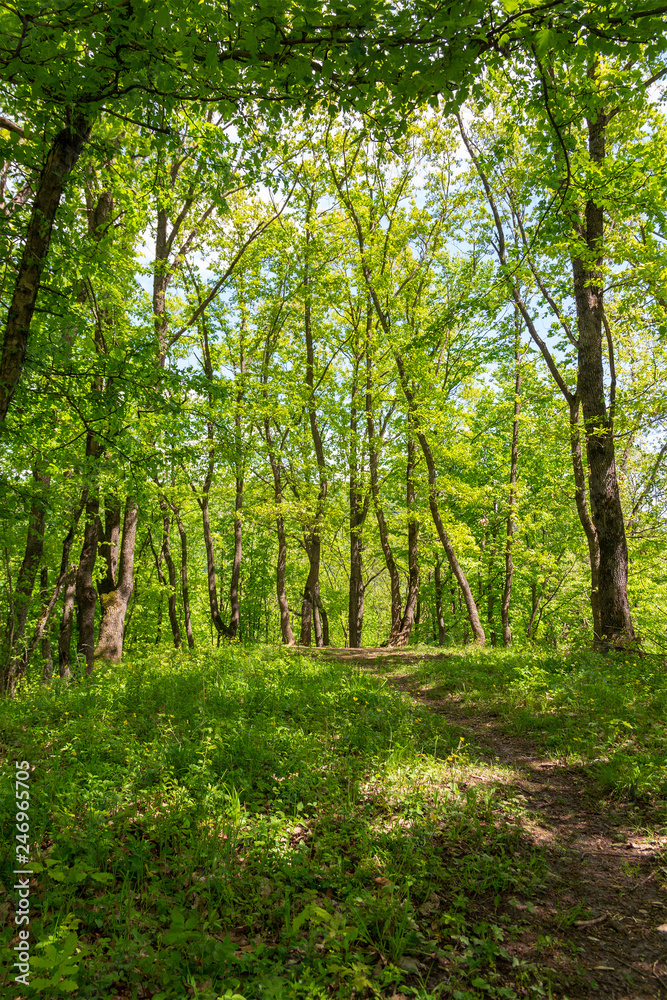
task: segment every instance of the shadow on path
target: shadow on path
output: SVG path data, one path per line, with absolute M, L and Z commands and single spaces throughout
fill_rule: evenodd
M 599 997 L 611 1000 L 665 1000 L 667 996 L 667 837 L 650 834 L 630 812 L 631 803 L 601 801 L 596 794 L 594 778 L 587 767 L 549 759 L 536 742 L 504 730 L 502 717 L 462 710 L 452 696 L 443 695 L 439 688 L 420 685 L 421 698 L 415 694 L 412 674 L 387 672 L 443 659 L 441 653 L 428 654 L 379 648 L 355 650 L 331 649 L 316 651 L 328 659 L 357 663 L 362 669 L 379 669 L 397 688 L 457 728 L 475 747 L 479 761 L 491 766 L 472 767 L 464 776 L 468 784 L 506 785 L 519 802 L 523 849 L 545 851 L 549 873 L 546 885 L 534 899 L 502 899 L 497 909 L 519 920 L 523 933 L 506 948 L 519 958 L 550 966 L 556 974 L 554 985 L 562 997 Z M 488 920 L 496 900 L 477 897 L 473 902 L 474 916 Z

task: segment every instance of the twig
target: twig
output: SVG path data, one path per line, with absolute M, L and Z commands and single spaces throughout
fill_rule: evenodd
M 605 914 L 599 917 L 590 920 L 580 921 L 574 921 L 574 926 L 582 928 L 589 927 L 600 924 L 606 920 L 609 914 Z

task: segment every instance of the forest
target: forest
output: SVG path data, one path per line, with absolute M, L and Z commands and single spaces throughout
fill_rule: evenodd
M 293 998 L 659 997 L 667 988 L 659 894 L 667 873 L 667 518 L 667 156 L 665 12 L 654 4 L 485 2 L 227 4 L 159 0 L 0 4 L 0 304 L 0 724 L 4 890 L 19 859 L 35 873 L 29 978 L 3 965 L 4 985 L 17 996 Z M 556 847 L 600 835 L 606 867 L 593 891 L 550 863 L 550 829 L 569 826 Z M 648 919 L 638 952 L 627 923 L 636 886 Z M 30 779 L 30 812 L 17 800 L 13 760 Z M 2 940 L 11 950 L 17 931 L 12 902 Z M 642 857 L 630 871 L 620 841 Z

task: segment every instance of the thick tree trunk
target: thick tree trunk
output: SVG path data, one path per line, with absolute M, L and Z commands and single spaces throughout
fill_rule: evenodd
M 503 226 L 488 178 L 459 118 L 461 136 L 483 184 L 494 219 L 497 237 L 497 252 L 501 264 L 506 270 L 506 282 L 531 337 L 540 350 L 552 376 L 569 406 L 571 430 L 571 451 L 575 481 L 575 494 L 577 509 L 588 543 L 591 572 L 591 601 L 596 645 L 602 645 L 601 604 L 599 580 L 601 572 L 600 545 L 595 518 L 591 519 L 586 506 L 586 477 L 583 470 L 578 423 L 578 413 L 584 385 L 594 416 L 598 409 L 605 415 L 605 408 L 602 373 L 601 326 L 604 316 L 602 299 L 600 266 L 604 223 L 603 212 L 590 201 L 586 209 L 586 225 L 575 219 L 575 232 L 582 242 L 587 244 L 587 261 L 598 261 L 593 270 L 588 270 L 581 258 L 572 259 L 578 320 L 581 315 L 585 334 L 582 345 L 581 326 L 578 341 L 573 337 L 568 324 L 533 268 L 533 272 L 546 299 L 550 302 L 568 337 L 578 350 L 578 369 L 583 381 L 575 393 L 571 392 L 546 344 L 540 336 L 526 307 L 512 269 L 508 269 Z M 596 469 L 596 480 L 606 464 L 609 477 L 607 481 L 617 541 L 620 506 L 613 498 L 618 492 L 618 484 L 613 463 L 613 436 L 603 429 L 601 440 L 608 437 L 609 441 L 602 445 L 603 460 Z M 594 162 L 601 163 L 604 158 L 604 115 L 593 124 L 589 121 L 589 151 Z M 623 554 L 625 536 L 623 531 L 620 550 L 616 549 L 620 571 L 621 605 L 627 605 L 627 593 L 624 589 L 623 579 L 627 582 L 627 551 Z M 612 397 L 615 392 L 615 377 L 613 361 L 613 345 L 609 337 L 610 364 L 612 379 Z M 622 609 L 621 618 L 629 620 L 629 615 Z M 613 419 L 608 422 L 607 431 L 612 431 Z M 611 578 L 612 590 L 614 575 L 612 571 Z
M 508 510 L 506 526 L 505 563 L 505 576 L 501 607 L 502 638 L 504 647 L 508 647 L 511 643 L 510 608 L 513 578 L 513 557 L 514 519 L 518 458 L 519 422 L 521 398 L 520 342 L 517 317 L 515 324 L 515 363 L 516 367 L 510 469 L 510 489 L 508 499 Z
M 98 551 L 98 557 L 102 559 L 105 567 L 105 573 L 98 585 L 98 591 L 101 598 L 115 589 L 116 584 L 122 511 L 120 499 L 116 495 L 112 494 L 105 499 L 105 515 L 104 528 L 99 528 Z
M 598 597 L 601 633 L 596 637 L 596 645 L 603 649 L 622 648 L 635 640 L 627 594 L 628 552 L 615 459 L 613 428 L 615 397 L 615 375 L 612 340 L 608 337 L 611 392 L 609 411 L 605 402 L 602 334 L 604 319 L 602 262 L 604 230 L 604 209 L 591 198 L 586 204 L 584 224 L 576 227 L 578 236 L 585 243 L 586 255 L 572 257 L 572 266 L 579 338 L 577 394 L 581 400 L 585 429 L 592 519 L 596 530 L 599 553 Z M 606 116 L 602 110 L 595 119 L 587 119 L 589 154 L 593 163 L 602 164 L 606 156 L 605 144 Z
M 21 374 L 28 343 L 31 323 L 47 258 L 53 226 L 67 176 L 73 169 L 90 134 L 91 124 L 78 112 L 71 123 L 55 136 L 41 173 L 26 235 L 26 240 L 18 270 L 8 311 L 0 362 L 0 424 L 4 421 Z
M 95 658 L 108 660 L 112 662 L 119 662 L 122 656 L 123 646 L 123 631 L 127 609 L 134 585 L 134 560 L 136 533 L 138 517 L 138 505 L 133 498 L 128 497 L 125 506 L 117 579 L 114 589 L 101 595 L 102 610 L 98 643 L 94 653 Z
M 301 626 L 299 643 L 303 646 L 311 646 L 312 632 L 314 626 L 316 631 L 316 644 L 321 647 L 322 641 L 321 629 L 319 625 L 319 614 L 314 622 L 316 606 L 319 591 L 319 581 L 321 546 L 319 535 L 314 531 L 306 538 L 304 543 L 309 562 L 309 569 L 303 592 L 301 612 Z

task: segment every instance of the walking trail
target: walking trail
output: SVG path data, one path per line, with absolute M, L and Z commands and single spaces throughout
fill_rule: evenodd
M 593 779 L 585 767 L 550 759 L 535 741 L 507 732 L 501 717 L 462 709 L 453 695 L 420 686 L 421 698 L 414 693 L 414 679 L 405 669 L 442 656 L 381 649 L 359 650 L 327 650 L 325 656 L 356 663 L 362 668 L 381 672 L 402 691 L 458 729 L 476 749 L 479 759 L 506 765 L 494 773 L 493 767 L 464 776 L 469 785 L 507 781 L 510 773 L 513 791 L 521 801 L 522 853 L 543 849 L 549 873 L 543 889 L 530 899 L 507 893 L 501 900 L 497 913 L 507 912 L 523 930 L 514 942 L 504 942 L 509 953 L 555 971 L 552 995 L 570 998 L 597 997 L 613 1000 L 667 1000 L 667 838 L 646 827 L 647 817 L 630 810 L 631 803 L 601 801 Z M 494 904 L 493 895 L 472 900 L 472 916 L 488 920 Z

